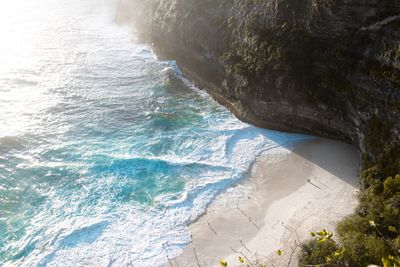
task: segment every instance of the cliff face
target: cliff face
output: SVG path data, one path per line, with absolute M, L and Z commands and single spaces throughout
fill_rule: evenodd
M 176 60 L 185 75 L 201 86 L 242 120 L 267 128 L 316 134 L 351 142 L 359 147 L 363 154 L 360 176 L 361 190 L 359 194 L 359 205 L 354 214 L 338 224 L 339 244 L 333 244 L 332 252 L 318 242 L 310 243 L 313 250 L 303 249 L 302 254 L 307 256 L 304 264 L 315 265 L 328 258 L 333 259 L 332 266 L 366 266 L 372 263 L 379 265 L 384 261 L 393 261 L 400 250 L 400 206 L 400 0 L 121 0 L 119 21 L 133 21 L 146 40 L 152 43 L 159 56 Z M 371 229 L 371 223 L 378 229 L 379 233 Z M 331 258 L 339 252 L 339 258 Z
M 374 157 L 374 153 L 366 148 L 365 137 L 372 131 L 371 127 L 386 127 L 385 140 L 388 144 L 396 142 L 399 135 L 400 113 L 400 0 L 217 0 L 123 0 L 121 4 L 119 19 L 133 18 L 140 32 L 145 33 L 143 37 L 152 43 L 156 51 L 161 57 L 176 60 L 186 76 L 204 88 L 220 102 L 225 105 L 240 119 L 262 127 L 321 135 L 354 143 Z

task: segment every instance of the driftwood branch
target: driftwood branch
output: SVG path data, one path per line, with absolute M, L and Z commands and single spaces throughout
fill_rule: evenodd
M 217 232 L 215 230 L 208 221 L 207 225 L 208 223 L 208 226 L 213 233 L 217 236 L 218 236 Z
M 237 203 L 236 207 L 244 216 L 248 218 L 249 222 L 253 224 L 258 230 L 262 230 L 261 229 L 254 221 L 253 222 L 251 216 L 247 215 L 242 209 L 240 209 L 238 204 Z
M 196 250 L 197 249 L 193 248 L 195 259 L 196 259 L 197 267 L 201 267 L 199 263 L 199 261 L 197 255 Z

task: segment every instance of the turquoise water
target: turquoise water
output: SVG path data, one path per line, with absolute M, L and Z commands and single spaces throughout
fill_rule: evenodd
M 207 206 L 217 195 L 244 178 L 251 164 L 260 153 L 276 147 L 288 147 L 306 137 L 259 129 L 241 122 L 206 95 L 181 78 L 174 63 L 157 60 L 148 46 L 138 43 L 133 32 L 114 23 L 116 2 L 112 0 L 14 0 L 0 4 L 0 29 L 2 36 L 0 44 L 0 265 L 22 266 L 158 266 L 181 252 L 191 240 L 187 225 L 202 214 Z

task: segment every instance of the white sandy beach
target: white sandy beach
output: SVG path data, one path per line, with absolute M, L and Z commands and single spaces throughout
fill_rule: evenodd
M 251 170 L 251 177 L 234 189 L 219 196 L 214 203 L 208 209 L 206 214 L 190 227 L 192 234 L 192 242 L 185 250 L 183 254 L 170 262 L 167 266 L 219 266 L 219 260 L 224 259 L 228 261 L 228 266 L 239 266 L 238 258 L 240 254 L 233 251 L 241 252 L 253 262 L 257 258 L 271 266 L 297 266 L 297 242 L 309 239 L 309 232 L 320 230 L 324 228 L 330 231 L 334 230 L 336 222 L 352 212 L 357 204 L 356 193 L 358 187 L 357 176 L 359 161 L 359 154 L 355 147 L 336 141 L 320 138 L 299 144 L 292 152 L 285 155 L 275 156 L 261 156 Z M 279 257 L 276 252 L 279 248 L 284 254 Z

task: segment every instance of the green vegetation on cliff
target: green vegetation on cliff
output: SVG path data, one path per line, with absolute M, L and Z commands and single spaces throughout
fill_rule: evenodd
M 364 267 L 369 264 L 393 266 L 400 254 L 400 2 L 391 0 L 254 0 L 250 1 L 236 0 L 146 0 L 147 12 L 140 11 L 146 25 L 144 31 L 150 33 L 148 37 L 162 56 L 175 59 L 186 75 L 208 89 L 221 103 L 226 105 L 241 119 L 262 127 L 316 134 L 347 141 L 359 147 L 363 157 L 360 175 L 359 205 L 354 214 L 340 223 L 337 228 L 338 236 L 336 241 L 319 242 L 314 239 L 304 245 L 300 258 L 300 265 L 311 265 Z
M 364 142 L 366 151 L 363 155 L 362 169 L 360 175 L 361 190 L 359 194 L 359 205 L 354 214 L 346 218 L 338 224 L 337 229 L 339 236 L 338 242 L 331 240 L 325 244 L 314 239 L 303 245 L 300 257 L 300 266 L 313 265 L 335 266 L 339 267 L 348 266 L 366 266 L 370 264 L 376 264 L 391 267 L 400 266 L 400 162 L 399 158 L 400 152 L 400 138 L 397 132 L 393 132 L 393 122 L 382 121 L 375 117 L 369 121 Z
M 375 92 L 368 92 L 346 80 L 341 72 L 356 68 L 373 82 L 384 81 L 395 89 L 400 89 L 400 77 L 398 68 L 389 64 L 398 62 L 397 52 L 387 45 L 380 45 L 379 49 L 384 48 L 385 52 L 377 51 L 377 58 L 371 58 L 358 66 L 355 58 L 347 58 L 339 48 L 345 46 L 351 39 L 337 43 L 337 49 L 324 51 L 320 43 L 316 45 L 305 33 L 303 28 L 296 25 L 284 24 L 262 32 L 255 32 L 251 22 L 244 22 L 242 35 L 247 42 L 236 44 L 233 55 L 228 51 L 223 58 L 229 74 L 236 77 L 236 85 L 249 90 L 256 77 L 269 72 L 269 80 L 277 82 L 277 77 L 289 77 L 287 86 L 294 81 L 301 82 L 298 77 L 303 76 L 303 82 L 309 86 L 311 79 L 320 90 L 311 91 L 307 96 L 311 103 L 318 101 L 330 106 L 340 105 L 340 98 L 334 97 L 328 92 L 333 88 L 342 94 L 352 106 L 366 106 L 372 103 L 384 105 L 385 112 L 396 114 L 399 110 L 399 102 L 392 99 L 386 102 L 373 101 Z M 364 148 L 362 169 L 360 175 L 361 190 L 359 194 L 359 205 L 355 213 L 338 224 L 337 230 L 339 234 L 338 244 L 332 240 L 324 242 L 312 240 L 302 246 L 300 266 L 324 264 L 328 266 L 366 266 L 371 263 L 393 266 L 400 261 L 400 143 L 399 134 L 395 127 L 396 121 L 390 118 L 384 120 L 380 117 L 374 116 L 365 123 L 363 144 Z M 305 72 L 309 71 L 315 61 L 312 56 L 326 62 L 324 71 L 319 72 L 320 76 L 304 80 L 311 75 Z M 341 65 L 343 69 L 339 71 L 328 67 Z M 296 54 L 297 49 L 301 49 L 305 54 Z M 267 52 L 260 55 L 260 49 Z
M 253 16 L 252 20 L 243 20 L 236 31 L 243 38 L 231 44 L 232 48 L 224 54 L 223 58 L 228 74 L 236 78 L 234 86 L 238 86 L 243 90 L 250 90 L 259 77 L 267 74 L 267 82 L 276 89 L 282 86 L 291 87 L 293 83 L 297 83 L 296 88 L 304 89 L 314 83 L 314 89 L 306 91 L 306 97 L 310 103 L 320 102 L 335 108 L 343 104 L 367 110 L 374 107 L 379 115 L 368 116 L 363 124 L 364 139 L 360 142 L 364 150 L 360 181 L 359 206 L 354 214 L 339 223 L 337 230 L 339 234 L 338 243 L 332 240 L 321 242 L 315 239 L 303 244 L 300 259 L 300 266 L 324 264 L 328 266 L 366 266 L 370 264 L 384 264 L 390 258 L 400 261 L 400 140 L 397 123 L 400 102 L 394 96 L 382 100 L 376 96 L 375 86 L 386 86 L 394 94 L 398 94 L 400 89 L 399 50 L 398 40 L 400 20 L 396 19 L 386 22 L 385 29 L 380 29 L 381 40 L 370 40 L 372 32 L 376 33 L 375 28 L 360 34 L 360 40 L 351 35 L 345 35 L 340 38 L 330 38 L 330 42 L 335 41 L 334 49 L 327 49 L 328 45 L 323 40 L 317 39 L 307 33 L 307 28 L 304 21 L 288 21 L 266 29 L 257 24 L 257 20 Z M 352 74 L 365 77 L 372 84 L 368 87 L 355 83 L 347 78 Z M 347 49 L 353 46 L 370 48 L 371 54 L 361 60 L 357 58 L 356 49 Z M 322 66 L 313 67 L 316 61 Z M 337 115 L 346 116 L 344 112 Z M 376 47 L 374 52 L 372 44 Z
M 315 264 L 329 264 L 326 266 L 366 266 L 369 264 L 382 264 L 392 257 L 395 263 L 397 259 L 397 265 L 391 264 L 383 265 L 386 267 L 399 266 L 400 259 L 400 171 L 398 157 L 400 150 L 400 142 L 392 146 L 382 147 L 380 154 L 377 160 L 371 161 L 367 160 L 361 173 L 360 178 L 363 187 L 359 195 L 359 205 L 354 214 L 340 222 L 337 228 L 339 236 L 338 243 L 331 241 L 327 244 L 322 244 L 316 240 L 313 240 L 308 243 L 303 245 L 300 257 L 300 266 Z

